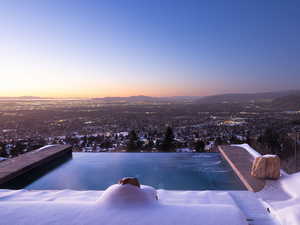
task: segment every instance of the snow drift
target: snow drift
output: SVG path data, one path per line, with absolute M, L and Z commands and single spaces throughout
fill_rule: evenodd
M 41 201 L 0 201 L 0 209 L 1 225 L 9 225 L 13 224 L 24 225 L 62 225 L 99 225 L 103 224 L 108 225 L 158 225 L 204 225 L 247 225 L 246 219 L 242 212 L 234 205 L 228 202 L 221 204 L 185 204 L 167 203 L 156 199 L 156 190 L 148 186 L 141 186 L 141 189 L 130 184 L 122 185 L 117 184 L 110 187 L 94 202 L 90 201 L 85 202 L 81 201 L 67 201 L 63 202 Z
M 288 175 L 285 171 L 281 170 L 279 179 L 275 181 L 267 180 L 265 188 L 261 192 L 256 193 L 257 197 L 261 199 L 265 202 L 272 208 L 276 215 L 283 225 L 300 225 L 300 172 L 290 175 Z M 232 145 L 234 146 L 238 146 L 243 148 L 251 154 L 255 158 L 262 156 L 251 147 L 247 144 L 243 144 L 239 145 Z M 277 156 L 271 155 L 264 155 L 263 157 L 275 157 Z

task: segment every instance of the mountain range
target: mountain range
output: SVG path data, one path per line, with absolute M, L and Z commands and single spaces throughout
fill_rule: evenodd
M 102 101 L 108 103 L 138 103 L 145 102 L 143 103 L 163 102 L 184 103 L 188 103 L 202 105 L 237 104 L 241 105 L 250 104 L 256 104 L 268 108 L 284 110 L 300 110 L 300 90 L 289 90 L 285 91 L 270 92 L 250 93 L 239 93 L 223 94 L 200 97 L 198 96 L 183 96 L 161 97 L 154 97 L 141 95 L 125 97 L 113 97 L 93 98 L 89 100 Z M 44 98 L 36 96 L 23 96 L 19 97 L 0 97 L 0 100 L 35 100 L 52 99 L 50 98 Z
M 95 98 L 91 99 L 94 100 L 99 100 L 107 102 L 148 102 L 167 101 L 180 101 L 178 102 L 187 101 L 194 101 L 200 98 L 201 97 L 195 96 L 181 96 L 163 97 L 155 97 L 140 95 L 136 96 L 122 97 L 111 97 Z
M 269 103 L 275 100 L 275 99 L 284 97 L 288 98 L 288 96 L 300 96 L 300 90 L 290 90 L 288 91 L 269 92 L 255 93 L 238 93 L 226 94 L 207 96 L 197 100 L 198 103 L 210 103 L 208 104 L 217 103 Z
M 203 104 L 226 103 L 252 103 L 271 102 L 279 98 L 284 98 L 282 97 L 288 98 L 288 96 L 294 96 L 294 100 L 296 98 L 295 96 L 300 96 L 300 90 L 290 90 L 288 91 L 269 92 L 251 93 L 237 93 L 223 94 L 207 96 L 202 97 L 196 96 L 184 96 L 162 97 L 155 97 L 140 95 L 136 96 L 122 97 L 111 97 L 97 98 L 93 98 L 93 100 L 100 100 L 109 102 L 110 101 L 119 101 L 134 102 L 143 101 L 147 102 L 156 101 L 192 101 L 196 103 Z
M 6 97 L 2 96 L 2 98 L 0 95 L 0 99 L 16 100 L 26 100 L 41 99 L 50 99 L 48 98 L 44 98 L 36 96 L 26 96 L 10 97 Z

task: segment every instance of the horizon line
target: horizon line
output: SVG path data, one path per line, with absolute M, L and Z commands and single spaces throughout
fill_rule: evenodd
M 25 95 L 15 96 L 0 96 L 1 99 L 9 98 L 14 99 L 12 98 L 19 99 L 21 98 L 26 99 L 75 99 L 95 99 L 100 98 L 98 99 L 105 98 L 123 98 L 138 97 L 142 97 L 161 98 L 167 98 L 186 97 L 195 97 L 193 98 L 200 97 L 216 96 L 221 95 L 240 94 L 251 94 L 270 93 L 287 92 L 300 91 L 300 89 L 289 89 L 285 90 L 269 91 L 249 92 L 226 92 L 213 94 L 207 95 L 176 95 L 160 96 L 144 95 L 140 94 L 136 95 L 118 96 L 107 96 L 99 97 L 101 96 L 89 97 L 82 97 L 84 96 L 78 97 L 73 96 L 65 97 L 59 96 L 55 97 L 45 96 Z

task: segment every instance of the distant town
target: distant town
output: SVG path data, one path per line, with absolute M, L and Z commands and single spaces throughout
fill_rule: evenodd
M 281 157 L 283 165 L 288 171 L 299 170 L 300 165 L 295 167 L 299 159 L 295 158 L 295 153 L 300 152 L 299 144 L 300 118 L 300 108 L 298 92 L 280 92 L 276 93 L 211 96 L 205 98 L 187 97 L 155 98 L 144 96 L 138 96 L 123 98 L 75 99 L 46 99 L 30 97 L 14 98 L 0 98 L 0 159 L 13 157 L 46 145 L 59 144 L 71 144 L 74 152 L 175 152 L 207 152 L 216 151 L 217 145 L 247 143 L 262 153 L 267 154 L 277 154 Z

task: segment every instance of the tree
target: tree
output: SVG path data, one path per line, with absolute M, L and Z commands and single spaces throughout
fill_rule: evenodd
M 8 154 L 6 153 L 5 144 L 0 142 L 0 157 L 8 157 Z
M 218 136 L 215 141 L 215 144 L 216 146 L 221 145 L 225 143 L 223 139 L 222 138 Z
M 294 156 L 294 152 L 295 144 L 293 139 L 288 136 L 289 135 L 284 134 L 281 138 L 281 143 L 279 157 L 282 159 L 287 159 Z
M 170 151 L 174 150 L 174 136 L 173 131 L 171 127 L 167 127 L 164 138 L 160 146 L 161 151 L 169 152 Z
M 113 144 L 109 138 L 106 138 L 100 145 L 101 148 L 110 148 L 114 145 Z
M 196 141 L 194 144 L 194 147 L 197 152 L 204 152 L 205 150 L 205 144 L 202 140 L 198 141 L 200 140 Z
M 135 131 L 136 130 L 132 130 L 132 132 L 131 130 L 128 136 L 129 139 L 127 145 L 127 151 L 130 152 L 136 152 L 138 149 L 139 148 L 138 143 L 138 137 Z
M 280 136 L 279 135 L 274 128 L 269 128 L 268 127 L 262 136 L 261 141 L 265 146 L 269 149 L 270 153 L 274 154 L 278 154 L 280 150 L 280 145 L 279 140 Z
M 246 143 L 250 145 L 252 144 L 251 134 L 249 130 L 246 134 Z
M 152 149 L 155 145 L 152 139 L 149 139 L 149 141 L 147 145 L 146 144 L 145 149 L 149 150 L 153 150 Z
M 242 144 L 243 142 L 234 135 L 232 135 L 230 139 L 230 144 Z

